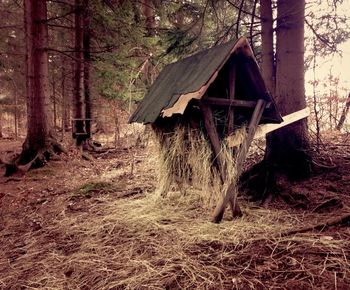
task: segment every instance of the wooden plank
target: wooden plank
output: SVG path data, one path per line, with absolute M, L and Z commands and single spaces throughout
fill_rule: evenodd
M 232 59 L 231 57 L 231 65 L 229 73 L 229 98 L 231 102 L 235 99 L 236 79 L 236 62 L 234 58 Z M 228 134 L 229 134 L 233 133 L 234 129 L 234 107 L 232 106 L 230 106 L 228 110 Z
M 217 160 L 217 162 L 222 179 L 224 181 L 226 177 L 226 171 L 225 173 L 224 163 L 221 154 L 220 155 L 221 147 L 220 140 L 217 131 L 216 126 L 211 108 L 207 105 L 205 104 L 201 104 L 201 108 L 204 115 L 204 122 L 207 133 L 215 154 L 215 160 Z
M 233 100 L 221 98 L 215 98 L 207 97 L 202 99 L 202 103 L 209 105 L 224 106 L 243 107 L 251 108 L 255 108 L 257 102 L 255 101 L 238 100 L 238 99 Z
M 305 108 L 303 109 L 290 114 L 283 117 L 283 122 L 279 124 L 267 124 L 259 125 L 257 129 L 255 134 L 254 139 L 262 138 L 263 137 L 268 133 L 300 120 L 309 116 L 310 112 L 310 108 Z M 227 137 L 227 142 L 229 147 L 233 147 L 238 146 L 241 142 L 241 140 L 235 139 L 233 135 Z
M 208 105 L 202 104 L 201 103 L 201 108 L 203 112 L 204 116 L 205 125 L 208 135 L 209 138 L 213 148 L 215 156 L 215 160 L 217 161 L 222 182 L 225 182 L 226 178 L 226 170 L 221 150 L 221 145 L 219 137 L 217 131 L 216 125 L 214 121 L 214 117 L 211 109 Z M 230 198 L 229 201 L 230 205 L 233 215 L 235 215 L 237 211 L 241 212 L 238 206 L 233 198 Z
M 259 99 L 257 103 L 252 116 L 250 122 L 248 126 L 248 133 L 242 144 L 240 149 L 236 158 L 235 171 L 238 178 L 241 173 L 244 162 L 250 146 L 255 134 L 255 132 L 259 123 L 266 105 L 266 101 Z M 234 192 L 235 190 L 235 184 L 236 180 L 232 180 L 222 200 L 218 204 L 214 212 L 213 222 L 218 223 L 221 221 L 226 207 L 229 202 L 237 207 L 236 196 Z M 236 214 L 238 215 L 240 214 L 240 210 L 237 210 Z

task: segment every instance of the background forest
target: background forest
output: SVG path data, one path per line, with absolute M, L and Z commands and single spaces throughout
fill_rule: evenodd
M 0 0 L 0 191 L 0 289 L 344 289 L 349 289 L 350 281 L 350 168 L 349 144 L 350 73 L 343 65 L 350 62 L 350 3 L 346 0 L 69 0 Z M 309 116 L 253 142 L 249 151 L 233 156 L 231 148 L 223 153 L 228 161 L 222 166 L 208 135 L 201 135 L 190 144 L 190 137 L 179 130 L 161 135 L 155 127 L 127 122 L 165 66 L 193 54 L 238 39 L 242 36 L 247 39 L 261 70 L 261 81 L 273 97 L 282 116 L 310 108 Z M 177 136 L 175 142 L 157 144 L 168 134 Z M 183 170 L 190 184 L 184 185 L 175 173 Z M 230 172 L 230 161 L 236 166 L 226 181 L 222 168 Z M 229 107 L 227 120 L 235 123 L 233 108 Z M 218 215 L 215 206 L 221 197 L 224 204 Z M 230 190 L 235 193 L 235 200 L 221 196 Z M 173 158 L 188 166 L 166 163 Z M 224 212 L 228 202 L 234 216 Z M 210 180 L 212 172 L 221 176 Z M 202 147 L 190 147 L 201 142 Z M 241 127 L 249 133 L 250 128 Z
M 55 130 L 62 132 L 71 130 L 71 119 L 83 114 L 85 118 L 93 118 L 93 132 L 107 133 L 121 132 L 120 125 L 125 124 L 127 117 L 135 108 L 135 102 L 140 100 L 164 65 L 195 52 L 243 35 L 248 36 L 257 59 L 261 60 L 261 22 L 259 1 L 91 1 L 47 1 L 47 11 L 49 70 L 49 82 L 50 112 Z M 308 103 L 314 107 L 313 114 L 317 122 L 311 121 L 311 130 L 316 135 L 318 128 L 336 128 L 341 118 L 342 112 L 346 103 L 348 89 L 339 79 L 336 68 L 330 70 L 326 79 L 320 79 L 317 72 L 324 69 L 321 62 L 332 54 L 343 53 L 336 48 L 349 38 L 348 20 L 346 14 L 346 5 L 339 1 L 308 1 L 306 8 L 305 28 L 306 70 L 310 71 L 307 81 L 307 93 Z M 1 34 L 3 41 L 1 45 L 1 111 L 0 134 L 9 137 L 26 136 L 25 47 L 25 31 L 22 1 L 4 1 L 0 2 L 2 17 Z M 86 91 L 90 98 L 79 112 L 74 111 L 77 90 L 74 91 L 75 67 L 78 60 L 85 64 L 90 72 L 80 93 Z M 76 39 L 80 33 L 84 34 L 80 42 Z M 77 14 L 81 22 L 77 25 Z

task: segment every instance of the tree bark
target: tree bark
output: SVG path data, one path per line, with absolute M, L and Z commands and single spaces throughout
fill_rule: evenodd
M 53 108 L 53 120 L 54 118 L 53 125 L 54 125 L 53 128 L 55 132 L 57 128 L 57 108 L 56 91 L 56 81 L 54 77 L 53 76 L 52 83 L 52 92 Z
M 285 0 L 277 0 L 278 18 L 277 17 L 276 70 L 276 86 L 275 97 L 279 109 L 282 115 L 286 115 L 306 107 L 304 83 L 304 36 L 305 0 L 297 0 L 292 2 Z M 295 179 L 309 176 L 310 170 L 310 159 L 308 154 L 309 144 L 307 133 L 307 120 L 303 119 L 276 131 L 267 136 L 267 145 L 265 159 L 267 161 L 290 178 Z
M 344 107 L 339 121 L 336 128 L 339 132 L 340 131 L 344 124 L 350 107 L 350 92 L 346 101 L 346 103 Z
M 61 133 L 61 137 L 62 141 L 63 141 L 65 137 L 66 119 L 66 104 L 67 106 L 65 91 L 65 72 L 64 63 L 62 60 L 62 64 L 61 79 L 61 92 L 62 98 L 61 117 L 61 129 L 62 129 Z
M 49 113 L 50 108 L 48 66 L 48 55 L 47 51 L 48 43 L 47 14 L 46 0 L 39 0 L 35 1 L 29 0 L 24 0 L 24 7 L 25 38 L 26 46 L 26 80 L 27 102 L 27 135 L 22 147 L 23 149 L 20 155 L 9 163 L 6 164 L 6 170 L 5 175 L 8 176 L 13 174 L 18 171 L 23 173 L 33 167 L 43 166 L 57 152 L 66 152 L 64 148 L 55 140 L 52 131 L 53 122 L 52 117 Z
M 90 74 L 91 76 L 91 59 L 90 46 L 91 40 L 90 19 L 89 0 L 84 0 L 84 4 L 83 35 L 83 39 L 84 61 L 84 88 L 85 110 L 85 117 L 86 119 L 85 128 L 87 135 L 87 139 L 91 138 L 92 112 L 92 101 L 90 85 L 91 79 Z
M 274 96 L 275 92 L 275 67 L 274 54 L 273 31 L 273 20 L 272 5 L 271 0 L 260 0 L 261 25 L 262 45 L 261 50 L 262 48 L 261 57 L 262 57 L 261 66 L 262 74 L 266 85 L 270 93 Z
M 66 94 L 66 84 L 65 86 L 66 78 L 66 74 L 65 61 L 63 56 L 62 59 L 61 78 L 61 85 L 62 105 L 62 109 L 61 113 L 62 121 L 61 125 L 62 129 L 62 139 L 64 139 L 64 135 L 67 127 L 68 127 L 67 120 L 67 115 L 66 117 L 67 111 L 67 106 L 68 104 Z
M 29 162 L 41 151 L 49 147 L 49 136 L 52 125 L 51 119 L 48 113 L 50 104 L 49 95 L 48 60 L 48 55 L 47 51 L 48 43 L 48 31 L 46 21 L 47 17 L 46 0 L 30 1 L 32 0 L 24 0 L 25 11 L 24 15 L 25 19 L 26 47 L 27 51 L 26 56 L 26 78 L 27 100 L 27 135 L 23 145 L 23 150 L 19 160 L 19 164 L 24 164 Z
M 74 125 L 73 132 L 76 133 L 76 143 L 79 147 L 84 139 L 82 136 L 85 133 L 84 122 L 81 120 L 85 118 L 84 114 L 84 65 L 83 42 L 83 14 L 82 16 L 83 9 L 83 5 L 82 0 L 75 0 L 76 13 L 75 14 L 75 54 L 74 77 Z
M 14 95 L 15 100 L 13 101 L 15 101 L 14 112 L 14 128 L 15 138 L 17 141 L 18 137 L 18 122 L 19 124 L 18 119 L 18 100 L 17 89 Z
M 315 117 L 316 135 L 316 143 L 318 153 L 321 140 L 320 137 L 320 123 L 319 110 L 317 105 L 317 101 L 316 86 L 317 88 L 316 79 L 316 66 L 317 50 L 315 41 L 314 40 L 313 55 L 313 84 L 312 82 L 313 88 L 313 109 Z
M 0 106 L 0 138 L 3 138 L 3 113 L 1 105 Z

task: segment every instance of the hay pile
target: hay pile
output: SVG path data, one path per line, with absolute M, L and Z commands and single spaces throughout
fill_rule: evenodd
M 153 194 L 153 189 L 145 190 L 154 175 L 152 162 L 142 172 L 135 169 L 137 176 L 122 174 L 88 183 L 57 198 L 64 200 L 57 209 L 49 201 L 45 206 L 35 207 L 31 210 L 26 209 L 20 219 L 16 216 L 12 227 L 0 231 L 0 289 L 90 289 L 94 290 L 121 289 L 251 289 L 327 289 L 348 290 L 350 283 L 350 233 L 348 220 L 334 228 L 327 226 L 305 231 L 297 231 L 311 225 L 326 223 L 330 218 L 350 212 L 348 195 L 342 195 L 343 205 L 332 212 L 273 209 L 269 210 L 241 201 L 244 217 L 231 221 L 225 220 L 220 224 L 213 224 L 208 219 L 208 212 L 201 204 L 203 197 L 199 194 L 183 194 L 176 192 L 163 197 Z M 314 194 L 316 186 L 324 187 L 323 176 L 312 183 L 301 185 Z M 40 225 L 23 228 L 24 217 L 30 221 L 40 221 Z M 142 195 L 126 194 L 141 188 Z M 76 203 L 76 207 L 69 206 L 73 198 Z M 146 161 L 153 160 L 154 153 Z M 121 159 L 119 155 L 113 162 Z M 51 172 L 50 176 L 55 176 L 55 172 Z
M 300 226 L 309 217 L 304 214 L 297 215 L 281 210 L 270 211 L 245 205 L 245 216 L 239 220 L 214 224 L 203 218 L 205 214 L 202 208 L 197 206 L 199 197 L 191 195 L 185 196 L 169 196 L 160 199 L 151 194 L 141 199 L 121 199 L 112 201 L 107 195 L 97 197 L 99 202 L 91 200 L 91 205 L 86 212 L 73 213 L 68 210 L 63 211 L 54 221 L 44 223 L 42 229 L 35 232 L 29 232 L 18 238 L 22 242 L 14 241 L 12 249 L 0 249 L 0 257 L 7 257 L 0 262 L 0 272 L 7 267 L 11 267 L 10 275 L 0 277 L 0 288 L 7 289 L 193 289 L 346 289 L 350 282 L 350 246 L 348 240 L 350 233 L 345 231 L 335 236 L 315 232 L 282 237 L 281 233 Z
M 214 156 L 210 143 L 201 129 L 194 129 L 189 126 L 177 125 L 173 131 L 167 132 L 154 128 L 155 143 L 157 144 L 156 154 L 158 157 L 158 172 L 159 180 L 157 189 L 158 195 L 165 196 L 170 192 L 179 191 L 184 195 L 189 194 L 193 194 L 199 196 L 199 201 L 202 206 L 206 208 L 211 208 L 215 206 L 222 195 L 226 190 L 230 182 L 234 181 L 238 178 L 235 173 L 235 157 L 232 153 L 232 150 L 223 142 L 220 153 L 224 162 L 223 166 L 225 169 L 226 177 L 223 181 L 218 168 L 216 164 L 218 156 Z

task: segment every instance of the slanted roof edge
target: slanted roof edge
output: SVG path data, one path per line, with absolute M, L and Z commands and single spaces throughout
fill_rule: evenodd
M 248 41 L 245 37 L 241 37 L 235 44 L 222 62 L 213 73 L 209 79 L 199 90 L 180 95 L 175 103 L 171 107 L 165 106 L 159 114 L 163 117 L 170 117 L 174 114 L 183 114 L 189 102 L 193 99 L 201 99 L 212 82 L 214 82 L 219 72 L 230 57 L 238 48 L 243 48 L 243 52 L 246 56 L 250 56 L 255 60 L 254 54 L 249 45 Z

